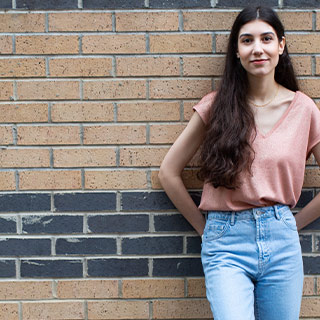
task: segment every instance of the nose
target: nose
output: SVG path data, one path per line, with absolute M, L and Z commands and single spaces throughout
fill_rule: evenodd
M 255 41 L 254 43 L 253 50 L 253 54 L 256 55 L 261 55 L 263 52 L 262 46 L 260 41 Z

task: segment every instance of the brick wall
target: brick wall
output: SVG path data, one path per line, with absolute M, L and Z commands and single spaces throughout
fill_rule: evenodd
M 251 1 L 210 0 L 130 0 L 124 1 L 90 0 L 1 0 L 0 5 L 0 276 L 0 319 L 12 320 L 63 319 L 211 319 L 211 314 L 206 300 L 200 258 L 200 240 L 187 222 L 177 212 L 162 190 L 157 177 L 159 166 L 170 145 L 185 126 L 192 113 L 192 105 L 215 87 L 221 74 L 228 32 L 237 11 Z M 278 9 L 287 30 L 287 40 L 303 91 L 320 102 L 320 18 L 319 3 L 314 0 L 267 0 L 263 2 Z M 301 232 L 305 271 L 305 284 L 301 318 L 306 319 L 320 319 L 320 219 Z M 307 166 L 305 184 L 297 210 L 309 202 L 320 187 L 320 172 L 311 158 Z M 184 171 L 184 179 L 195 201 L 199 201 L 200 182 L 196 178 L 196 160 Z

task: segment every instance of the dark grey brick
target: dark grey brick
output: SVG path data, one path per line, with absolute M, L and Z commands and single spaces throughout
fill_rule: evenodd
M 51 201 L 50 194 L 5 194 L 0 196 L 0 212 L 24 212 L 45 211 L 49 211 L 51 208 Z
M 12 7 L 12 0 L 1 0 L 0 3 L 0 8 L 5 9 L 11 9 Z
M 320 7 L 320 3 L 319 0 L 284 0 L 283 5 L 287 7 L 303 8 L 318 8 Z
M 85 9 L 89 8 L 90 9 L 98 9 L 102 8 L 113 9 L 123 9 L 121 8 L 127 9 L 132 8 L 130 9 L 139 8 L 145 8 L 144 4 L 144 0 L 83 0 L 83 8 Z
M 154 259 L 153 264 L 153 276 L 167 277 L 194 276 L 204 276 L 203 272 L 201 260 L 200 258 L 165 258 L 161 259 Z
M 320 272 L 320 256 L 314 256 L 312 257 L 303 257 L 304 273 L 307 274 L 319 274 Z
M 78 254 L 82 255 L 105 254 L 117 254 L 117 249 L 116 240 L 109 238 L 70 238 L 66 239 L 57 239 L 56 246 L 56 254 Z
M 91 259 L 93 260 L 88 259 L 88 277 L 131 277 L 148 276 L 148 259 Z
M 16 0 L 16 8 L 19 9 L 37 10 L 56 9 L 77 9 L 78 7 L 78 0 Z
M 88 226 L 89 232 L 96 233 L 107 233 L 128 232 L 147 232 L 149 229 L 149 216 L 145 214 L 146 215 L 129 215 L 120 214 L 116 215 L 97 215 L 88 217 Z
M 51 255 L 51 239 L 13 239 L 11 238 L 0 241 L 0 256 L 38 256 Z
M 151 237 L 131 238 L 127 238 L 122 240 L 122 254 L 136 254 L 143 255 L 154 254 L 152 255 L 161 254 L 183 254 L 183 238 L 175 236 L 176 237 L 168 236 L 166 237 Z
M 316 252 L 320 252 L 320 235 L 316 235 L 315 238 L 315 250 Z
M 314 221 L 302 229 L 303 230 L 320 230 L 320 218 L 318 218 L 318 219 Z
M 116 210 L 116 193 L 108 192 L 104 192 L 102 193 L 72 193 L 58 194 L 54 195 L 54 206 L 57 211 L 95 211 Z
M 303 190 L 300 197 L 298 202 L 296 206 L 298 208 L 302 208 L 308 204 L 313 198 L 313 191 L 311 190 Z
M 16 268 L 15 261 L 11 260 L 1 260 L 0 263 L 0 278 L 16 277 Z
M 308 253 L 312 252 L 312 236 L 310 235 L 299 235 L 301 247 L 303 253 Z
M 251 6 L 264 5 L 264 6 L 277 7 L 278 5 L 278 0 L 249 0 L 251 1 L 243 0 L 219 0 L 217 5 L 215 6 L 218 7 L 228 7 L 243 8 L 249 5 Z
M 26 278 L 76 278 L 83 277 L 83 268 L 81 260 L 21 260 L 21 277 Z
M 196 237 L 187 237 L 187 253 L 198 254 L 202 253 L 201 252 L 201 238 L 198 236 L 194 236 Z
M 0 220 L 0 233 L 16 233 L 17 231 L 16 223 L 16 219 L 15 217 L 11 217 L 7 216 L 9 217 L 1 217 Z
M 209 8 L 211 7 L 210 0 L 160 0 L 162 1 L 156 0 L 149 0 L 149 7 L 152 8 L 162 8 L 166 9 L 177 8 Z
M 44 216 L 30 215 L 22 217 L 22 231 L 25 233 L 39 234 L 43 233 L 48 234 L 48 233 L 53 234 L 76 233 L 83 233 L 83 217 L 74 215 L 50 215 L 52 214 Z
M 160 214 L 162 215 L 158 215 L 154 216 L 154 221 L 155 231 L 189 231 L 194 230 L 193 228 L 185 218 L 180 214 L 170 214 L 168 215 L 164 214 Z

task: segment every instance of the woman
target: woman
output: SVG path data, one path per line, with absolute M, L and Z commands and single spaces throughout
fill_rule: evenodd
M 300 195 L 304 176 L 305 162 L 312 152 L 320 164 L 320 113 L 312 100 L 299 91 L 287 49 L 283 26 L 275 12 L 271 8 L 257 7 L 247 7 L 239 14 L 234 23 L 230 35 L 224 73 L 218 91 L 206 95 L 194 108 L 195 112 L 186 128 L 171 148 L 162 163 L 159 178 L 166 192 L 177 208 L 202 237 L 202 261 L 205 275 L 207 295 L 215 320 L 299 320 L 303 280 L 303 269 L 300 244 L 297 231 L 320 216 L 320 194 L 316 197 L 294 217 L 289 209 L 295 206 Z M 181 173 L 201 144 L 201 163 L 200 176 L 205 182 L 200 207 L 196 207 L 182 182 Z M 206 220 L 200 210 L 208 211 Z

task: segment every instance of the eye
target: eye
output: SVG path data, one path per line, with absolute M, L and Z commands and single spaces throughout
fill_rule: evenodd
M 272 36 L 268 35 L 269 36 L 264 36 L 263 39 L 264 42 L 269 42 L 273 39 Z
M 251 43 L 252 40 L 249 38 L 242 38 L 241 42 L 245 44 L 247 44 Z

